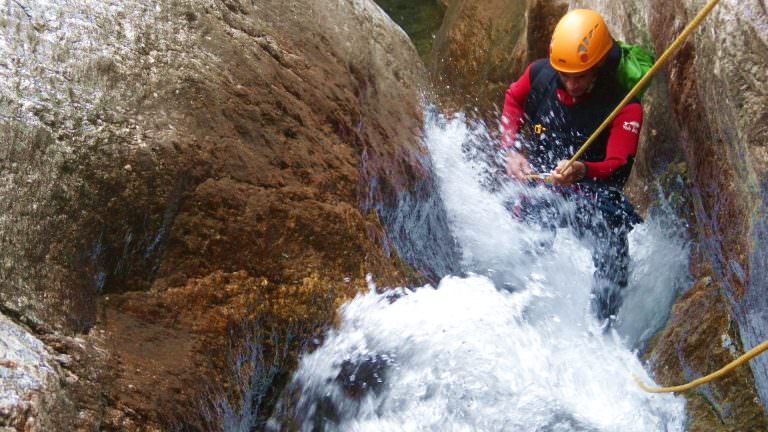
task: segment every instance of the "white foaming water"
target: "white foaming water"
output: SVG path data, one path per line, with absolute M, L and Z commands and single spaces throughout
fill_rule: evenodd
M 292 385 L 302 393 L 294 408 L 292 424 L 302 430 L 381 431 L 683 431 L 685 422 L 684 401 L 674 396 L 645 394 L 633 381 L 632 374 L 652 382 L 631 348 L 642 343 L 663 324 L 678 289 L 686 280 L 687 254 L 684 243 L 660 228 L 665 224 L 649 222 L 635 229 L 630 238 L 633 272 L 616 330 L 604 333 L 591 315 L 589 303 L 593 267 L 590 252 L 568 230 L 559 229 L 553 243 L 551 235 L 513 220 L 503 202 L 521 191 L 512 186 L 493 194 L 479 184 L 483 164 L 467 162 L 461 149 L 462 143 L 484 140 L 482 130 L 472 130 L 460 119 L 448 121 L 436 118 L 428 124 L 427 139 L 455 237 L 461 246 L 468 277 L 446 276 L 436 289 L 429 286 L 380 294 L 372 290 L 343 306 L 341 327 L 330 332 L 322 347 L 303 358 Z M 277 419 L 271 421 L 270 429 L 278 429 Z

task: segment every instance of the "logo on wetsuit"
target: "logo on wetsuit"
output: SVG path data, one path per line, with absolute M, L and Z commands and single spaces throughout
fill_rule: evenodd
M 637 134 L 639 133 L 640 127 L 640 123 L 636 121 L 632 121 L 628 122 L 625 121 L 623 125 L 623 129 L 630 132 Z

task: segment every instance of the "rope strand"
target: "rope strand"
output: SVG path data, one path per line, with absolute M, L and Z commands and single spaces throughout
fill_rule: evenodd
M 721 377 L 729 373 L 736 368 L 742 365 L 768 349 L 768 341 L 764 341 L 747 352 L 738 358 L 717 371 L 683 385 L 657 388 L 650 387 L 644 384 L 638 377 L 633 375 L 634 379 L 643 390 L 650 393 L 659 393 L 684 392 Z

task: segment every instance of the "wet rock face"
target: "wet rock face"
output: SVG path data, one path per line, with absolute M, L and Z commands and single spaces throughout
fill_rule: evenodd
M 4 125 L 8 146 L 3 147 L 4 215 L 2 226 L 4 263 L 0 293 L 4 305 L 37 326 L 83 330 L 94 323 L 96 293 L 144 289 L 167 272 L 162 267 L 176 250 L 188 247 L 204 260 L 184 260 L 201 275 L 213 250 L 242 233 L 204 231 L 199 238 L 183 238 L 186 232 L 174 223 L 180 214 L 195 217 L 197 206 L 223 220 L 247 211 L 249 198 L 256 212 L 246 216 L 266 239 L 252 246 L 264 253 L 288 231 L 317 225 L 317 234 L 330 242 L 345 243 L 328 234 L 318 215 L 332 211 L 335 224 L 366 224 L 346 214 L 345 203 L 353 210 L 367 193 L 366 180 L 387 164 L 389 190 L 404 188 L 424 174 L 416 163 L 420 113 L 417 101 L 420 69 L 404 36 L 368 2 L 338 2 L 337 7 L 314 7 L 312 3 L 277 6 L 264 2 L 261 14 L 232 2 L 210 2 L 197 7 L 181 1 L 155 7 L 129 1 L 112 19 L 99 6 L 61 6 L 63 19 L 43 25 L 38 9 L 13 8 L 13 20 L 6 23 L 8 33 L 15 24 L 31 34 L 31 43 L 16 37 L 8 55 L 21 64 L 7 73 L 9 93 L 15 85 L 22 94 L 6 107 L 12 121 Z M 272 201 L 274 206 L 294 202 L 327 202 L 329 207 L 311 206 L 317 214 L 291 215 L 286 208 L 267 218 Z M 312 25 L 277 16 L 279 8 L 317 15 Z M 346 21 L 381 37 L 377 44 L 335 24 Z M 128 19 L 159 32 L 145 35 L 111 21 Z M 270 259 L 259 260 L 280 272 L 282 251 L 269 250 Z M 72 39 L 72 48 L 62 48 L 47 41 L 48 35 Z M 232 254 L 230 270 L 242 268 L 237 260 L 255 262 L 246 254 Z M 103 53 L 74 43 L 79 37 L 103 47 Z M 94 14 L 98 27 L 78 21 L 78 13 Z M 35 68 L 34 64 L 61 63 L 55 71 Z M 25 82 L 39 78 L 47 87 L 25 86 Z M 369 163 L 361 173 L 362 155 Z M 100 29 L 114 23 L 117 31 Z M 317 248 L 302 248 L 308 256 Z M 237 229 L 243 224 L 224 221 Z
M 62 387 L 76 385 L 78 378 L 65 368 L 74 360 L 70 356 L 58 355 L 41 340 L 29 333 L 27 329 L 16 324 L 5 316 L 0 315 L 0 334 L 3 338 L 0 342 L 0 430 L 7 426 L 11 430 L 32 431 L 72 429 L 71 419 L 61 413 L 70 414 L 75 412 L 71 401 L 62 396 Z
M 520 75 L 531 61 L 545 56 L 548 51 L 548 36 L 567 6 L 565 2 L 549 0 L 538 0 L 534 2 L 494 0 L 490 1 L 470 0 L 455 0 L 448 3 L 444 20 L 434 45 L 430 72 L 442 102 L 446 107 L 471 111 L 476 110 L 480 117 L 493 118 L 500 110 L 503 103 L 503 95 L 508 85 Z
M 688 166 L 688 178 L 692 185 L 692 200 L 703 261 L 712 269 L 726 296 L 728 308 L 746 350 L 768 338 L 768 320 L 755 312 L 766 309 L 764 290 L 767 275 L 764 242 L 766 235 L 766 198 L 768 191 L 764 182 L 767 158 L 763 149 L 768 135 L 765 126 L 768 93 L 760 83 L 768 78 L 768 51 L 765 7 L 758 1 L 742 2 L 725 1 L 718 4 L 691 41 L 673 58 L 668 70 L 672 112 L 681 131 L 680 144 Z M 649 27 L 657 50 L 668 44 L 679 30 L 698 11 L 699 3 L 685 1 L 661 4 L 651 8 Z M 763 408 L 768 406 L 768 360 L 760 357 L 751 363 Z
M 365 286 L 365 274 L 371 272 L 380 284 L 403 284 L 406 270 L 383 231 L 377 211 L 392 210 L 404 196 L 428 183 L 419 141 L 421 121 L 420 90 L 425 73 L 410 41 L 368 0 L 307 1 L 170 0 L 157 3 L 135 0 L 111 4 L 84 1 L 61 4 L 12 2 L 0 23 L 3 33 L 2 106 L 0 181 L 0 309 L 46 336 L 86 332 L 109 355 L 110 373 L 93 394 L 107 394 L 103 407 L 75 388 L 53 391 L 77 405 L 97 403 L 78 423 L 80 427 L 101 423 L 102 430 L 144 430 L 148 427 L 214 429 L 226 421 L 246 426 L 257 424 L 271 385 L 279 385 L 308 338 L 320 335 L 342 300 Z M 270 374 L 252 364 L 232 369 L 245 355 L 278 365 Z M 248 390 L 260 378 L 266 385 L 256 399 Z
M 734 360 L 741 352 L 739 337 L 728 310 L 727 301 L 711 277 L 703 277 L 687 292 L 682 296 L 673 308 L 667 327 L 661 332 L 647 358 L 655 373 L 655 379 L 663 385 L 678 385 L 711 373 Z M 749 368 L 743 366 L 727 376 L 687 393 L 690 431 L 730 431 L 765 430 L 768 425 L 762 406 L 757 401 L 757 395 L 751 383 L 752 377 Z

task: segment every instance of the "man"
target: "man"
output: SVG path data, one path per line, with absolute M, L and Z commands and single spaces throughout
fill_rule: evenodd
M 512 83 L 506 93 L 501 123 L 502 145 L 506 150 L 506 170 L 508 175 L 521 182 L 534 173 L 550 173 L 554 190 L 576 203 L 577 210 L 571 220 L 578 235 L 592 239 L 595 270 L 593 286 L 593 309 L 599 320 L 612 323 L 621 304 L 621 292 L 628 282 L 628 256 L 627 233 L 639 218 L 622 192 L 635 155 L 643 116 L 642 108 L 638 100 L 631 101 L 599 136 L 580 160 L 567 167 L 567 161 L 617 106 L 627 93 L 616 76 L 623 52 L 598 13 L 590 10 L 578 9 L 567 13 L 558 23 L 552 35 L 549 58 L 533 62 L 516 82 Z M 551 223 L 540 219 L 552 217 L 551 205 L 528 202 L 527 216 L 536 215 L 541 223 Z

